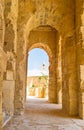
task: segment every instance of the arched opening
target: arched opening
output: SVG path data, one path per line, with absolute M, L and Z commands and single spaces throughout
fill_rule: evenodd
M 27 67 L 27 56 L 28 52 L 32 50 L 32 49 L 39 48 L 44 49 L 47 53 L 49 57 L 49 78 L 48 95 L 48 102 L 53 103 L 62 103 L 62 102 L 58 102 L 59 94 L 59 89 L 61 89 L 62 91 L 62 86 L 59 88 L 59 82 L 63 82 L 61 80 L 57 80 L 58 74 L 57 72 L 59 71 L 58 68 L 58 63 L 59 59 L 58 57 L 59 42 L 61 42 L 59 34 L 56 29 L 55 29 L 50 26 L 46 25 L 47 26 L 40 26 L 30 31 L 30 33 L 26 39 L 25 42 L 23 49 L 19 50 L 22 52 L 18 57 L 17 62 L 17 77 L 16 86 L 18 86 L 15 91 L 14 109 L 16 115 L 18 113 L 22 113 L 22 112 L 24 108 L 25 99 L 26 95 L 26 81 L 27 75 L 26 77 Z M 18 98 L 18 97 L 20 97 L 20 103 Z M 17 103 L 18 100 L 18 105 Z M 19 47 L 18 49 L 20 49 Z M 62 99 L 60 100 L 62 101 Z M 22 45 L 23 47 L 23 44 Z
M 48 25 L 42 25 L 44 26 L 39 26 L 30 31 L 30 33 L 28 37 L 28 42 L 27 46 L 28 50 L 29 51 L 34 48 L 38 48 L 36 47 L 44 49 L 47 53 L 49 57 L 49 90 L 48 88 L 49 92 L 48 90 L 49 97 L 48 95 L 48 101 L 54 103 L 62 103 L 62 99 L 62 95 L 60 94 L 60 92 L 62 93 L 62 84 L 61 84 L 58 82 L 62 82 L 61 80 L 59 81 L 59 76 L 58 72 L 60 67 L 59 66 L 59 56 L 61 60 L 61 50 L 58 48 L 61 48 L 61 39 L 59 35 L 59 34 L 56 29 Z M 60 85 L 60 86 L 59 88 L 59 83 Z M 60 65 L 61 67 L 61 62 Z M 58 85 L 58 89 L 57 87 Z M 61 96 L 58 96 L 60 95 L 61 95 Z M 59 99 L 60 98 L 60 101 Z
M 39 48 L 35 48 L 31 50 L 28 52 L 28 56 L 27 71 L 27 91 L 26 91 L 27 93 L 26 98 L 29 96 L 31 96 L 39 98 L 47 98 L 48 96 L 48 92 L 49 76 L 49 59 L 48 55 L 45 51 L 45 50 Z
M 47 54 L 49 58 L 49 73 L 48 94 L 48 102 L 52 104 L 53 103 L 57 104 L 62 104 L 62 78 L 59 78 L 63 75 L 60 75 L 59 70 L 61 71 L 61 62 L 59 62 L 61 58 L 61 38 L 59 34 L 56 29 L 48 25 L 42 25 L 44 26 L 39 26 L 30 31 L 30 32 L 25 42 L 28 44 L 26 44 L 27 49 L 26 53 L 27 55 L 26 60 L 27 62 L 27 56 L 29 59 L 30 53 L 31 52 L 37 48 L 39 49 L 39 48 L 45 51 Z M 37 85 L 33 84 L 33 79 L 31 79 L 30 85 L 30 89 L 31 87 L 33 92 L 34 97 L 42 97 L 40 96 L 42 95 L 38 96 L 39 94 L 37 93 L 38 91 Z M 30 101 L 28 96 L 28 100 L 26 100 L 26 103 L 29 103 Z M 41 77 L 39 77 L 38 83 L 38 85 L 41 80 Z M 26 90 L 26 98 L 29 93 L 27 93 L 28 91 Z M 60 105 L 60 109 L 62 109 L 62 106 Z M 39 66 L 42 67 L 42 64 Z M 43 97 L 42 100 L 44 100 Z M 27 86 L 26 88 L 28 88 Z M 44 58 L 43 59 L 44 61 Z M 26 69 L 27 71 L 27 68 Z

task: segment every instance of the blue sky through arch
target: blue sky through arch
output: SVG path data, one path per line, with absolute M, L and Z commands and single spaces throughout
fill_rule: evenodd
M 45 75 L 48 75 L 49 71 L 48 73 L 49 69 L 48 71 L 49 63 L 49 58 L 47 54 L 44 50 L 39 48 L 34 48 L 36 49 L 32 49 L 29 53 L 28 60 L 28 71 L 27 75 L 30 76 L 35 76 L 42 75 L 43 72 Z M 45 69 L 43 70 L 42 66 L 43 62 L 45 65 Z

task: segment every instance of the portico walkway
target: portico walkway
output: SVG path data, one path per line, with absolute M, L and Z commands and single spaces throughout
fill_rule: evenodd
M 25 109 L 24 115 L 20 116 L 14 116 L 12 120 L 2 129 L 5 130 L 84 130 L 84 120 L 82 120 L 78 118 L 74 118 L 66 117 L 68 116 L 64 114 L 61 109 L 61 105 L 53 104 L 48 103 L 46 100 L 46 99 L 30 98 L 28 98 L 28 100 L 26 104 Z

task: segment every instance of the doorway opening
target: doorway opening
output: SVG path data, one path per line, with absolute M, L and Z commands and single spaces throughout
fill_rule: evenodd
M 33 48 L 35 49 L 30 50 L 28 54 L 27 70 L 27 81 L 26 96 L 26 100 L 28 97 L 39 98 L 48 98 L 48 93 L 49 77 L 49 58 L 46 52 L 42 49 L 38 48 Z

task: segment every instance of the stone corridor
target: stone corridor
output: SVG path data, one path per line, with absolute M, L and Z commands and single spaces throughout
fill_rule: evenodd
M 20 116 L 14 116 L 10 121 L 3 129 L 4 130 L 84 130 L 84 120 L 82 120 L 76 117 L 71 118 L 67 116 L 67 115 L 62 112 L 61 105 L 56 104 L 52 104 L 48 103 L 46 99 L 39 98 L 41 99 L 35 98 L 31 98 L 29 97 L 26 103 L 25 108 L 24 114 Z
M 60 129 L 61 130 L 75 130 L 84 129 L 84 0 L 0 0 L 0 130 L 36 130 L 41 130 L 47 129 L 56 130 Z M 29 99 L 25 106 L 26 89 L 27 83 L 27 61 L 29 57 L 29 52 L 35 48 L 39 48 L 44 50 L 47 54 L 49 58 L 49 75 L 48 98 L 48 103 L 44 100 L 40 99 L 34 101 L 34 99 Z M 4 116 L 6 115 L 9 117 L 13 116 L 13 118 L 6 127 L 3 128 Z M 60 103 L 62 103 L 62 110 L 61 108 Z M 75 118 L 69 118 L 73 116 Z

